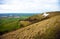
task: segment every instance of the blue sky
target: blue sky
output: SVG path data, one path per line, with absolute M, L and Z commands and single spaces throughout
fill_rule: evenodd
M 60 1 L 58 0 L 0 0 L 0 13 L 38 13 L 42 12 L 55 11 L 60 11 L 59 7 L 60 5 Z

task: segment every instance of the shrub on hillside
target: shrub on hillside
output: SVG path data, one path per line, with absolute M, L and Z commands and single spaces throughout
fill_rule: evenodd
M 27 26 L 31 24 L 31 22 L 27 21 L 20 21 L 18 25 L 22 27 L 23 27 Z

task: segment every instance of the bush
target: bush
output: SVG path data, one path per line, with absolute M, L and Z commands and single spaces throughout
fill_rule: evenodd
M 31 24 L 31 22 L 27 21 L 20 21 L 18 25 L 22 27 L 23 27 L 27 26 Z

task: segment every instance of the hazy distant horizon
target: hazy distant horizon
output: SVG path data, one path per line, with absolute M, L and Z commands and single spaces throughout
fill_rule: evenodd
M 36 14 L 38 13 L 0 13 L 0 17 L 8 17 L 19 16 L 19 17 L 22 16 L 31 16 Z

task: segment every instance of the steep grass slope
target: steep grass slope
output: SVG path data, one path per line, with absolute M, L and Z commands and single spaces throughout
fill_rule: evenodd
M 3 35 L 2 34 L 1 39 L 60 39 L 60 15 L 59 15 L 52 17 L 48 19 L 41 21 L 36 23 L 23 28 L 17 30 Z
M 44 13 L 40 14 L 34 15 L 24 20 L 20 20 L 19 22 L 19 26 L 23 27 L 36 23 L 43 20 L 48 19 L 54 16 L 59 15 L 60 15 L 60 14 L 59 10 L 58 12 L 45 12 L 50 15 L 46 16 L 44 16 Z

